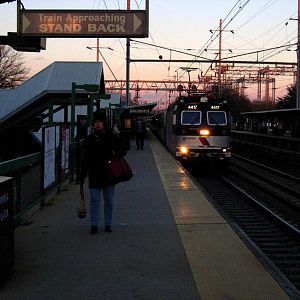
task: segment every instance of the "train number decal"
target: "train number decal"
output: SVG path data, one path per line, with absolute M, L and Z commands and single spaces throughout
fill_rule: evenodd
M 188 109 L 195 110 L 197 109 L 197 105 L 188 105 Z

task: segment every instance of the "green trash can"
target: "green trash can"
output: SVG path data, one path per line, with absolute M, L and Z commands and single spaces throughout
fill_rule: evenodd
M 13 185 L 13 179 L 10 177 L 6 177 L 0 176 L 0 280 L 5 279 L 9 275 L 10 271 L 14 264 L 14 224 Z

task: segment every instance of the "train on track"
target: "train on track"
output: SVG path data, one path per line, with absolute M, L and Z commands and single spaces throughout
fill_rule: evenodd
M 174 155 L 177 159 L 182 161 L 195 160 L 203 158 L 212 158 L 220 160 L 228 160 L 231 156 L 230 138 L 231 126 L 231 118 L 227 101 L 214 99 L 210 99 L 204 94 L 191 94 L 187 96 L 179 96 L 174 103 L 170 104 L 167 110 L 156 114 L 151 117 L 149 126 L 152 131 L 166 146 Z

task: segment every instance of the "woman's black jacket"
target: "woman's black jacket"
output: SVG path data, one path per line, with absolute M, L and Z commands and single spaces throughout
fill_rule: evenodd
M 108 185 L 108 180 L 106 171 L 107 167 L 107 163 L 111 158 L 114 152 L 118 157 L 122 157 L 126 155 L 126 149 L 123 140 L 118 136 L 113 134 L 109 131 L 104 132 L 96 132 L 96 131 L 88 136 L 85 141 L 84 146 L 84 152 L 82 161 L 81 166 L 81 182 L 84 182 L 84 178 L 88 175 L 89 183 L 89 188 L 102 188 Z

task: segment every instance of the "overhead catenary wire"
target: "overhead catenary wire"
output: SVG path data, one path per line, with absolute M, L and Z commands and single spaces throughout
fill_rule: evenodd
M 276 52 L 272 54 L 268 55 L 262 59 L 262 62 L 268 60 L 266 59 L 272 58 L 272 57 L 281 53 L 284 51 L 286 51 L 286 49 L 282 49 L 280 50 L 279 50 Z
M 244 44 L 240 47 L 243 47 L 250 44 L 259 39 L 265 36 L 266 36 L 267 33 L 269 33 L 280 26 L 281 26 L 276 33 L 266 41 L 264 43 L 268 44 L 276 35 L 277 37 L 279 33 L 285 26 L 286 28 L 287 20 L 291 19 L 290 18 L 289 16 L 289 18 L 285 18 L 285 20 L 281 22 L 277 25 L 261 35 L 250 41 L 246 41 L 246 44 Z M 248 20 L 241 26 L 237 29 L 235 29 L 235 33 L 246 24 L 255 17 L 264 11 L 276 2 L 278 1 L 276 0 L 271 0 L 266 4 L 253 16 Z M 284 49 L 277 52 L 273 54 L 270 53 L 267 57 L 268 58 L 272 57 L 286 50 Z M 286 37 L 286 44 L 288 44 L 287 39 L 287 34 Z M 273 47 L 269 49 L 271 50 L 272 48 L 277 49 L 277 47 Z M 244 38 L 237 36 L 241 39 L 243 39 Z M 227 60 L 230 57 L 226 57 Z M 278 46 L 281 47 L 286 47 L 284 46 Z M 257 51 L 253 51 L 256 53 L 257 53 Z M 277 45 L 279 44 L 281 43 L 277 43 Z M 265 57 L 264 60 L 266 59 Z
M 269 29 L 265 32 L 253 39 L 249 41 L 247 41 L 243 38 L 241 37 L 237 34 L 238 30 L 235 30 L 235 35 L 239 37 L 241 39 L 245 41 L 246 43 L 241 45 L 240 47 L 244 47 L 248 45 L 250 45 L 254 42 L 264 37 L 280 26 L 283 26 L 280 28 L 283 28 L 288 20 L 293 16 L 294 16 L 294 14 L 290 16 L 289 17 L 284 19 L 275 26 Z M 253 47 L 256 47 L 254 44 Z
M 234 9 L 237 5 L 238 2 L 240 4 L 237 11 L 226 24 L 223 25 L 223 30 L 221 31 L 224 31 L 228 26 L 235 18 L 246 6 L 251 0 L 247 0 L 243 3 L 241 5 L 241 1 L 239 0 L 225 17 L 224 20 L 226 20 L 229 16 L 234 10 Z M 212 35 L 210 39 L 205 43 L 201 49 L 197 54 L 195 57 L 195 61 L 197 56 L 202 55 L 203 51 L 208 47 L 219 37 L 220 33 L 221 32 L 217 33 L 217 30 L 215 30 Z M 192 66 L 193 64 L 193 62 L 186 67 L 188 68 Z M 180 77 L 181 78 L 185 72 L 184 70 Z
M 197 56 L 193 54 L 178 50 L 163 46 L 153 44 L 149 43 L 136 40 L 132 39 L 131 40 L 132 42 L 146 45 L 153 47 L 159 48 L 161 49 L 168 50 L 174 52 L 183 54 L 191 56 L 198 58 L 203 58 L 201 59 L 210 60 L 202 56 Z
M 219 35 L 218 33 L 217 35 L 217 30 L 214 30 L 211 37 L 208 39 L 199 51 L 197 55 L 201 55 L 205 49 L 209 47 L 209 45 L 211 45 Z M 234 10 L 237 5 L 240 5 L 239 8 L 238 13 L 242 11 L 242 10 L 250 1 L 251 0 L 247 0 L 247 2 L 242 5 L 241 5 L 240 0 L 238 0 L 231 10 L 229 12 L 223 19 L 223 22 L 225 22 L 230 15 Z M 231 18 L 228 23 L 227 23 L 223 26 L 223 30 L 230 24 L 237 15 L 236 13 L 234 16 L 234 17 Z
M 279 0 L 270 0 L 265 4 L 252 16 L 249 19 L 236 29 L 234 29 L 234 33 L 236 34 L 236 32 L 237 32 L 243 27 L 256 17 L 269 8 L 275 3 Z M 228 22 L 224 27 L 224 29 L 228 26 Z M 247 42 L 244 46 L 249 44 L 251 42 Z M 226 57 L 227 60 L 230 57 Z M 260 36 L 264 36 L 264 34 Z M 249 2 L 245 3 L 248 4 L 248 3 Z M 275 29 L 277 27 L 276 25 Z M 227 38 L 223 39 L 226 40 L 226 39 Z M 259 38 L 254 39 L 255 40 Z
M 272 53 L 265 57 L 264 60 L 265 60 L 268 58 L 270 58 L 284 51 L 290 47 L 292 45 L 288 43 L 290 42 L 286 42 L 285 45 L 277 46 L 279 47 L 274 47 L 267 49 L 245 53 L 239 55 L 231 56 L 222 59 L 224 60 L 229 59 L 233 57 L 236 57 L 244 55 L 248 55 L 253 53 L 264 52 L 262 53 L 269 51 L 273 49 L 279 49 L 281 50 Z M 247 24 L 255 17 L 260 14 L 267 9 L 276 2 L 278 1 L 276 0 L 274 1 L 272 0 L 266 4 L 253 16 L 249 19 L 242 25 L 237 29 L 235 29 L 235 32 L 240 29 Z M 249 43 L 248 41 L 246 45 L 250 44 Z M 280 24 L 275 27 L 282 25 Z M 272 38 L 268 40 L 270 41 Z M 207 70 L 206 74 L 209 70 Z
M 212 37 L 206 42 L 199 52 L 198 56 L 199 55 L 201 55 L 206 48 L 214 42 L 219 35 L 221 33 L 216 33 L 218 32 L 216 29 L 213 33 Z M 238 10 L 234 15 L 227 23 L 223 25 L 223 32 L 228 26 L 235 18 L 246 6 L 251 0 L 246 0 L 246 2 L 240 5 Z M 229 16 L 229 14 L 227 14 L 227 16 L 223 19 L 226 20 Z M 230 11 L 230 12 L 231 13 L 233 10 Z M 239 0 L 238 2 L 240 2 Z M 224 21 L 223 22 L 224 24 Z
M 157 51 L 157 54 L 160 55 L 160 54 L 156 46 L 156 44 L 153 37 L 151 33 L 149 31 L 149 35 Z M 137 0 L 135 0 L 136 6 L 137 4 L 138 9 L 140 9 L 140 6 L 137 2 Z M 141 4 L 141 1 L 140 2 Z
M 112 69 L 105 58 L 102 52 L 99 50 L 98 52 L 101 56 L 109 69 L 111 73 L 115 79 L 116 81 L 117 79 Z M 106 9 L 108 9 L 108 6 L 105 0 L 99 0 L 97 9 L 101 9 L 100 8 L 102 2 Z M 123 45 L 121 41 L 121 39 L 117 39 L 120 44 L 123 54 L 125 53 L 125 50 Z M 114 0 L 115 6 L 116 4 L 120 10 L 120 4 L 119 0 L 118 1 L 117 5 L 116 3 L 115 0 Z M 113 46 L 115 42 L 111 44 L 106 48 L 114 48 L 114 46 Z M 93 4 L 92 8 L 94 8 L 96 4 L 96 0 L 93 0 Z M 125 63 L 123 63 L 121 67 L 117 70 L 119 71 L 122 67 L 123 68 Z M 125 57 L 123 56 L 118 56 L 121 57 Z M 116 51 L 114 50 L 114 52 L 118 52 Z M 115 56 L 117 55 L 112 55 Z
M 271 50 L 283 48 L 290 47 L 298 44 L 296 43 L 289 43 L 287 44 L 286 44 L 278 46 L 265 49 L 258 50 L 245 53 L 235 55 L 224 58 L 223 57 L 223 61 L 234 58 L 247 55 L 255 54 L 263 52 L 266 52 Z
M 247 20 L 241 25 L 237 28 L 234 30 L 236 31 L 240 30 L 242 28 L 255 18 L 258 16 L 271 6 L 279 0 L 270 0 L 251 17 Z
M 269 45 L 269 41 L 273 43 L 272 37 L 270 38 L 266 35 L 261 35 L 263 36 L 267 36 L 269 39 L 264 41 L 267 44 L 262 47 L 257 47 L 260 49 L 252 52 L 249 48 L 249 52 L 241 53 L 236 54 L 235 50 L 243 50 L 241 49 L 233 49 L 236 55 L 245 56 L 250 55 L 254 53 L 264 53 L 268 55 L 275 56 L 277 52 L 279 53 L 283 51 L 287 46 L 288 42 L 287 38 L 283 44 L 275 47 L 264 47 L 265 46 L 271 46 L 273 45 Z M 163 46 L 161 45 L 163 44 L 158 45 L 156 44 L 155 37 L 157 38 L 156 36 L 150 35 L 151 40 L 153 45 L 152 46 L 146 45 L 147 46 L 155 48 L 155 49 L 157 53 L 161 53 L 164 57 L 167 56 L 166 51 L 172 52 L 178 50 L 174 47 L 167 47 L 159 48 Z M 237 11 L 238 7 L 238 5 L 246 4 L 248 2 L 244 1 L 236 1 L 234 7 L 232 7 L 227 16 L 223 19 L 224 23 L 224 24 L 231 20 Z M 278 1 L 270 0 L 272 1 L 264 1 L 268 3 L 264 3 L 265 10 L 262 10 L 262 8 L 260 8 L 261 12 L 258 14 L 261 14 L 267 10 L 272 5 Z M 194 57 L 196 58 L 199 51 L 199 49 L 197 53 L 193 52 L 188 53 L 184 51 L 179 51 L 176 53 L 184 55 L 189 55 L 190 57 Z M 243 23 L 237 30 L 240 28 L 243 28 L 255 18 L 253 15 L 251 20 L 250 18 Z M 136 0 L 135 0 L 135 3 L 138 8 L 139 6 L 142 1 Z M 117 4 L 120 10 L 120 2 L 122 1 L 117 0 L 119 1 L 114 0 L 114 4 L 115 3 L 117 2 L 116 6 Z M 233 56 L 231 56 L 225 57 L 224 55 L 224 60 L 229 59 Z M 106 3 L 111 4 L 113 2 L 103 1 L 107 7 Z M 277 31 L 276 32 L 280 33 L 280 28 L 282 27 L 277 27 Z M 123 45 L 119 39 L 121 46 L 124 52 L 124 50 Z M 215 36 L 215 40 L 216 40 L 218 36 L 216 33 Z M 274 48 L 275 52 L 271 52 L 272 48 Z M 250 45 L 248 41 L 246 45 Z M 138 71 L 136 67 L 136 63 L 135 65 L 136 71 Z M 174 57 L 173 53 L 172 55 L 172 59 Z M 269 30 L 270 33 L 273 30 Z M 257 38 L 253 40 L 255 42 Z M 211 55 L 207 56 L 211 58 Z M 208 60 L 206 56 L 205 58 L 207 60 Z M 136 54 L 139 52 L 135 52 Z M 173 69 L 174 65 L 172 65 Z M 294 45 L 293 43 L 291 46 Z M 104 55 L 106 56 L 105 52 Z M 266 6 L 269 5 L 269 7 Z M 112 55 L 114 55 L 113 52 Z M 203 74 L 202 71 L 201 74 Z M 244 20 L 246 19 L 245 17 Z M 162 51 L 164 50 L 165 52 Z

